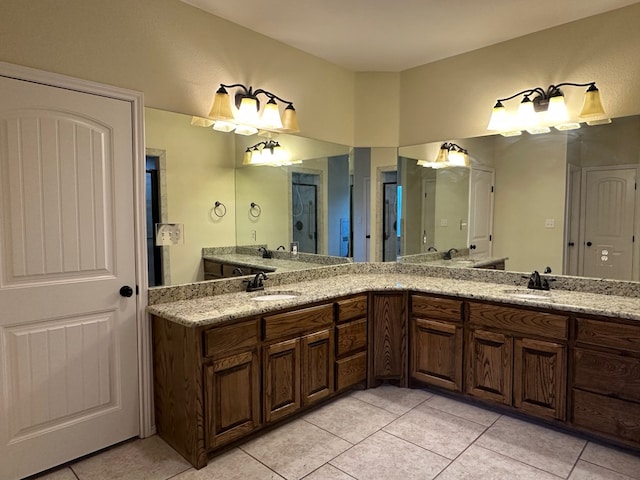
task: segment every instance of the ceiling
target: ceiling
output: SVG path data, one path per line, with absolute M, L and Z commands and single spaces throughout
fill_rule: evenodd
M 384 0 L 180 0 L 186 3 L 259 33 L 353 71 L 397 72 L 576 20 L 633 4 L 639 0 Z

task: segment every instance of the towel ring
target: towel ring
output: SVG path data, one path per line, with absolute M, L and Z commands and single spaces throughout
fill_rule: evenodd
M 221 202 L 220 201 L 216 201 L 214 205 L 213 210 L 214 212 L 217 217 L 221 218 L 225 216 L 227 212 L 226 206 Z M 218 212 L 221 210 L 221 213 Z
M 261 215 L 261 207 L 256 203 L 251 201 L 249 213 L 252 217 L 257 218 Z

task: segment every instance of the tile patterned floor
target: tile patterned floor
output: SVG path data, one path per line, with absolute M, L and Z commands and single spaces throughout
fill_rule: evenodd
M 353 392 L 213 459 L 202 470 L 194 470 L 158 437 L 128 442 L 41 476 L 37 480 L 283 480 L 407 480 L 512 479 L 525 480 L 640 480 L 640 456 L 593 442 L 425 391 L 383 386 L 376 389 Z

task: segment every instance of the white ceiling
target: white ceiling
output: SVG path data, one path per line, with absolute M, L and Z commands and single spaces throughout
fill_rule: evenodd
M 576 20 L 633 4 L 639 0 L 206 0 L 180 0 L 186 3 L 353 71 L 380 71 L 397 72 Z

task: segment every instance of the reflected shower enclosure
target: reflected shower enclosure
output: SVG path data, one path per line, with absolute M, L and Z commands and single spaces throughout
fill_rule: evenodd
M 317 231 L 318 227 L 317 216 L 318 218 L 317 204 L 319 179 L 319 175 L 293 172 L 292 175 L 292 238 L 294 242 L 298 242 L 298 248 L 301 252 L 314 254 L 318 253 L 318 236 Z

